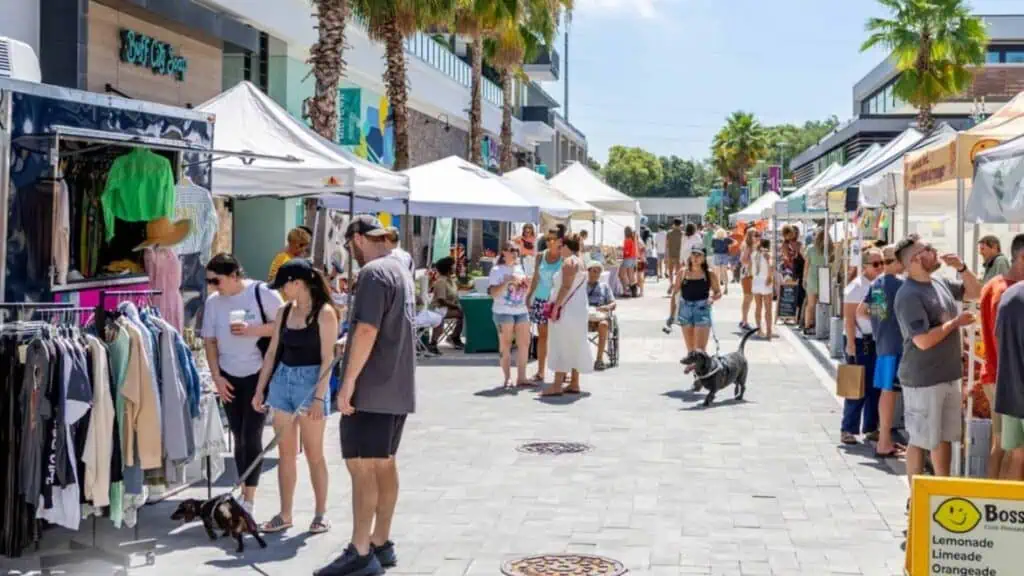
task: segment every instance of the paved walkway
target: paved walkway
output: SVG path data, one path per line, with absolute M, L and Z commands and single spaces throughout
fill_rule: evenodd
M 839 407 L 820 368 L 789 338 L 749 342 L 747 350 L 752 366 L 746 402 L 734 403 L 728 390 L 711 409 L 702 409 L 678 363 L 683 347 L 678 330 L 666 337 L 660 329 L 667 310 L 663 281 L 645 299 L 621 302 L 623 358 L 620 367 L 584 378 L 585 396 L 541 401 L 533 393 L 505 394 L 493 358 L 449 358 L 441 365 L 423 366 L 418 370 L 419 412 L 409 420 L 399 460 L 403 484 L 394 533 L 401 564 L 388 574 L 499 575 L 502 562 L 514 556 L 547 552 L 593 553 L 622 561 L 633 575 L 893 575 L 902 573 L 901 535 L 907 489 L 903 479 L 869 456 L 868 450 L 838 448 Z M 145 508 L 143 535 L 161 538 L 156 565 L 132 572 L 139 574 L 306 574 L 334 556 L 349 541 L 350 487 L 337 447 L 337 416 L 328 424 L 332 488 L 329 514 L 335 529 L 328 535 L 309 537 L 294 528 L 286 537 L 270 536 L 267 551 L 251 545 L 243 558 L 235 555 L 229 541 L 210 543 L 199 525 L 175 527 L 168 521 L 168 504 Z M 725 352 L 735 350 L 740 307 L 735 291 L 715 307 L 716 326 Z M 544 440 L 586 442 L 594 448 L 584 455 L 540 456 L 517 452 L 518 444 Z M 257 515 L 264 520 L 276 511 L 276 474 L 268 470 L 260 489 Z M 312 517 L 312 497 L 305 471 L 301 469 L 296 526 L 303 529 Z

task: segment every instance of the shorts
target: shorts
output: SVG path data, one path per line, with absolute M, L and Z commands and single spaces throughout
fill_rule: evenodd
M 992 429 L 994 435 L 1002 435 L 1002 415 L 994 411 L 995 401 L 995 383 L 983 384 L 982 389 L 987 399 L 990 408 Z
M 282 363 L 276 369 L 270 382 L 267 403 L 274 410 L 292 414 L 304 411 L 314 402 L 315 390 L 320 370 L 320 365 L 292 366 Z M 324 415 L 328 414 L 330 410 L 330 398 L 324 398 Z
M 934 450 L 943 442 L 956 442 L 962 438 L 962 401 L 961 384 L 958 380 L 927 387 L 904 387 L 903 392 L 906 428 L 908 432 L 909 444 L 926 450 Z
M 728 266 L 730 261 L 728 254 L 713 254 L 712 260 L 713 266 L 720 267 L 724 266 Z
M 621 265 L 622 269 L 635 269 L 637 266 L 637 258 L 624 258 Z
M 545 307 L 547 300 L 545 299 L 535 299 L 529 310 L 529 320 L 535 324 L 544 325 L 548 324 L 548 318 L 546 314 Z
M 376 459 L 386 459 L 396 455 L 402 438 L 406 418 L 405 414 L 398 415 L 357 411 L 355 413 L 343 416 L 340 420 L 340 440 L 343 459 L 371 458 Z
M 873 387 L 880 390 L 887 391 L 894 391 L 898 382 L 898 368 L 900 360 L 900 355 L 885 355 L 877 357 L 873 381 Z
M 1001 420 L 1001 442 L 1003 450 L 1009 451 L 1024 447 L 1024 420 L 1019 418 L 1007 415 L 1002 415 Z
M 526 324 L 530 322 L 530 316 L 528 313 L 512 314 L 494 313 L 493 318 L 495 325 L 499 327 L 503 325 L 510 324 L 516 325 L 521 324 Z
M 677 319 L 677 323 L 681 326 L 710 327 L 712 323 L 711 314 L 711 306 L 710 302 L 706 300 L 698 301 L 689 301 L 680 299 L 678 308 Z

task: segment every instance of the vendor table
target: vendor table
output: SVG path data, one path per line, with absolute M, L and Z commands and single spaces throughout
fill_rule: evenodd
M 499 350 L 497 331 L 493 321 L 492 308 L 493 299 L 489 296 L 478 294 L 465 294 L 460 296 L 460 304 L 463 312 L 465 344 L 465 353 L 495 352 Z

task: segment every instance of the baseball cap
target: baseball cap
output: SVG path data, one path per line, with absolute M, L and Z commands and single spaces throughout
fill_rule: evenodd
M 588 265 L 587 268 L 588 270 L 593 269 L 603 270 L 604 268 L 602 263 L 598 261 L 594 260 L 591 260 Z
M 286 284 L 294 280 L 313 280 L 315 276 L 313 265 L 309 260 L 299 258 L 289 260 L 280 266 L 274 278 L 270 288 L 274 290 L 279 290 Z
M 370 215 L 357 215 L 352 220 L 346 229 L 345 236 L 345 240 L 350 240 L 355 234 L 359 234 L 370 237 L 378 237 L 390 234 L 389 230 L 382 225 L 378 218 Z

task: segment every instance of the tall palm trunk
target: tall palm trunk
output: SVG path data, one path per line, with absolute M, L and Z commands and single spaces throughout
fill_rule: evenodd
M 503 95 L 502 118 L 502 122 L 500 138 L 500 164 L 502 173 L 510 171 L 514 169 L 512 135 L 513 101 L 512 87 L 513 83 L 513 77 L 508 69 L 502 69 L 501 74 L 501 79 Z
M 310 48 L 310 55 L 307 61 L 312 67 L 311 72 L 315 79 L 315 94 L 304 101 L 304 114 L 309 120 L 314 131 L 329 140 L 334 141 L 338 124 L 337 95 L 339 86 L 345 67 L 343 56 L 345 44 L 345 27 L 350 15 L 350 6 L 347 0 L 313 0 L 317 10 L 318 41 Z M 313 229 L 316 213 L 316 200 L 307 200 L 304 204 L 304 223 Z
M 930 60 L 931 46 L 932 42 L 930 33 L 926 30 L 922 35 L 915 66 L 920 79 L 926 77 L 929 67 L 933 65 Z M 934 123 L 934 119 L 932 115 L 932 108 L 933 104 L 930 102 L 921 102 L 918 107 L 917 121 L 920 129 L 927 134 L 932 128 Z
M 480 33 L 475 33 L 473 37 L 471 48 L 472 54 L 471 97 L 469 117 L 470 122 L 469 161 L 475 164 L 483 166 L 482 147 L 482 88 L 483 48 L 482 37 Z
M 393 169 L 397 171 L 405 170 L 410 167 L 410 158 L 408 124 L 408 108 L 407 75 L 403 36 L 394 21 L 388 21 L 383 24 L 381 32 L 384 39 L 386 54 L 386 69 L 384 77 L 393 120 L 395 160 Z

